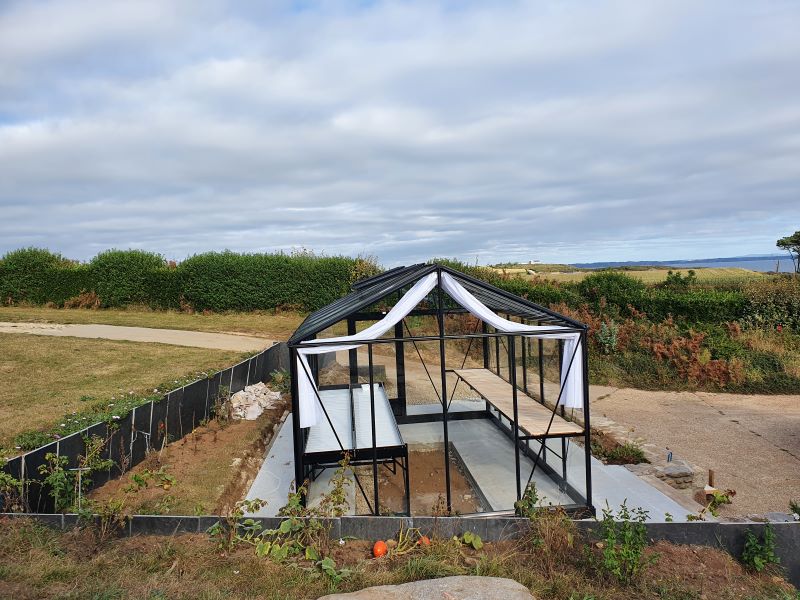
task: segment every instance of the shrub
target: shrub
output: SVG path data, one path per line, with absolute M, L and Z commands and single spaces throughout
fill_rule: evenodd
M 770 524 L 766 524 L 764 530 L 763 542 L 750 531 L 747 532 L 744 550 L 742 556 L 742 560 L 743 564 L 757 572 L 762 572 L 769 564 L 778 564 L 780 560 L 775 553 L 775 545 L 774 532 Z
M 644 551 L 647 545 L 646 529 L 644 524 L 648 515 L 647 511 L 640 508 L 628 508 L 624 501 L 617 512 L 616 520 L 609 507 L 603 509 L 602 529 L 603 533 L 603 544 L 601 568 L 606 573 L 613 576 L 620 584 L 631 584 L 647 565 L 648 561 L 644 557 Z
M 0 261 L 0 297 L 4 303 L 9 304 L 24 301 L 35 303 L 42 303 L 48 301 L 48 276 L 56 268 L 65 266 L 69 262 L 59 254 L 53 253 L 48 250 L 30 247 L 8 252 Z
M 245 311 L 286 307 L 302 310 L 315 310 L 348 293 L 352 273 L 358 267 L 363 273 L 363 264 L 354 259 L 343 257 L 316 257 L 307 253 L 290 256 L 285 254 L 239 254 L 226 251 L 208 253 L 192 256 L 178 266 L 185 300 L 196 310 L 226 311 L 231 310 Z
M 745 324 L 754 327 L 765 327 L 774 328 L 780 325 L 790 328 L 800 333 L 800 278 L 776 277 L 753 282 L 744 288 L 744 296 L 747 301 L 744 317 Z
M 94 257 L 89 264 L 94 284 L 94 290 L 99 296 L 104 307 L 119 307 L 134 303 L 149 303 L 154 288 L 153 273 L 161 270 L 166 272 L 166 264 L 162 255 L 140 250 L 117 250 L 113 249 L 101 253 Z
M 623 308 L 630 304 L 637 307 L 647 288 L 642 281 L 619 272 L 611 271 L 604 271 L 586 276 L 578 285 L 578 292 L 596 308 L 600 308 L 603 301 Z

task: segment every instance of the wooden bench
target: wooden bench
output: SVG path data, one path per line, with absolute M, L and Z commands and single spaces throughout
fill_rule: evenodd
M 557 437 L 583 434 L 584 430 L 579 424 L 568 421 L 557 414 L 554 416 L 552 411 L 518 388 L 517 393 L 518 425 L 524 437 L 542 438 L 549 436 Z M 512 385 L 488 369 L 458 369 L 453 372 L 468 385 L 487 402 L 513 423 L 513 390 Z

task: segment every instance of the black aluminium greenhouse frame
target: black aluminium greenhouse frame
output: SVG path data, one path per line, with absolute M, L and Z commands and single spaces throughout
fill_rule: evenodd
M 591 470 L 591 433 L 589 403 L 587 337 L 589 329 L 586 325 L 470 276 L 439 264 L 420 264 L 407 267 L 399 267 L 353 284 L 351 293 L 308 316 L 289 340 L 292 399 L 295 475 L 296 486 L 316 476 L 317 471 L 334 466 L 347 452 L 355 465 L 373 465 L 373 504 L 355 475 L 356 482 L 373 514 L 379 514 L 380 508 L 377 480 L 378 464 L 392 464 L 403 469 L 406 492 L 406 512 L 410 514 L 410 489 L 407 445 L 377 447 L 375 429 L 375 382 L 372 356 L 374 344 L 395 344 L 397 398 L 388 399 L 396 423 L 442 422 L 445 453 L 445 486 L 447 510 L 452 510 L 448 430 L 448 421 L 489 417 L 515 444 L 516 499 L 521 498 L 537 467 L 541 468 L 575 503 L 561 506 L 571 514 L 593 514 Z M 376 321 L 385 317 L 385 312 L 373 309 L 375 304 L 390 297 L 402 297 L 402 291 L 430 273 L 437 273 L 437 285 L 428 296 L 436 308 L 415 308 L 407 316 L 436 316 L 439 334 L 420 336 L 403 335 L 404 318 L 394 326 L 394 336 L 358 341 L 359 346 L 367 346 L 372 428 L 372 444 L 370 448 L 353 449 L 344 447 L 318 392 L 317 399 L 340 447 L 338 451 L 321 454 L 305 453 L 309 429 L 299 428 L 298 371 L 297 348 L 342 344 L 315 338 L 319 333 L 340 322 L 346 321 L 348 335 L 356 334 L 358 321 Z M 556 326 L 553 332 L 574 332 L 580 334 L 580 344 L 576 346 L 582 354 L 583 407 L 583 427 L 580 433 L 551 433 L 550 428 L 556 415 L 564 385 L 562 379 L 558 397 L 551 407 L 545 405 L 542 338 L 538 338 L 539 402 L 552 412 L 544 435 L 527 435 L 520 428 L 517 414 L 519 393 L 527 394 L 527 354 L 536 335 L 494 331 L 483 322 L 480 333 L 448 335 L 445 330 L 445 315 L 468 313 L 462 306 L 446 306 L 441 274 L 448 273 L 495 313 L 542 325 Z M 500 346 L 505 344 L 508 355 L 508 383 L 512 389 L 513 408 L 508 415 L 486 399 L 484 410 L 449 413 L 447 374 L 455 372 L 446 365 L 445 341 L 466 339 L 481 342 L 484 368 L 490 370 L 490 353 L 494 350 L 496 376 L 502 377 L 500 362 Z M 442 405 L 442 413 L 407 415 L 406 406 L 404 343 L 439 341 L 441 396 L 429 372 L 428 375 Z M 585 449 L 585 496 L 567 482 L 566 440 L 583 437 Z M 319 392 L 334 388 L 349 388 L 352 407 L 353 387 L 360 385 L 357 350 L 349 350 L 349 386 L 320 386 Z M 521 473 L 520 461 L 523 454 L 533 461 L 533 469 L 525 482 Z M 521 338 L 522 388 L 517 379 L 516 337 Z M 310 377 L 319 383 L 319 356 L 310 356 Z M 560 474 L 546 460 L 549 451 L 562 460 Z M 551 439 L 561 439 L 560 456 L 546 444 Z M 538 453 L 529 446 L 531 439 L 539 442 Z M 559 340 L 559 358 L 563 358 L 564 342 Z M 572 369 L 574 355 L 568 358 L 567 369 Z M 559 372 L 563 369 L 564 361 L 559 360 Z M 559 416 L 565 417 L 563 405 Z

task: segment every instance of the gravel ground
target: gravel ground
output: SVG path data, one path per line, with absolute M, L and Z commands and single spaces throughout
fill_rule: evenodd
M 629 427 L 639 436 L 656 445 L 673 450 L 676 455 L 706 469 L 714 469 L 716 487 L 734 489 L 737 493 L 733 503 L 722 510 L 722 516 L 761 514 L 770 511 L 787 512 L 790 499 L 800 500 L 800 396 L 775 396 L 680 392 L 654 392 L 629 389 L 597 388 L 600 392 L 592 402 L 593 414 L 600 414 Z

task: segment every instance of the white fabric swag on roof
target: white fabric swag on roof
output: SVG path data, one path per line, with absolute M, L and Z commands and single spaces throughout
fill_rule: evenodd
M 318 393 L 306 356 L 355 349 L 362 346 L 363 342 L 378 338 L 391 329 L 407 315 L 436 287 L 438 278 L 436 273 L 431 273 L 418 281 L 381 320 L 354 335 L 329 338 L 324 338 L 324 342 L 340 342 L 338 344 L 297 349 L 298 398 L 301 429 L 316 425 L 325 418 L 317 397 Z M 579 333 L 568 331 L 561 333 L 552 331 L 566 328 L 559 326 L 526 325 L 505 319 L 494 313 L 447 273 L 442 273 L 442 287 L 456 302 L 476 317 L 499 331 L 507 333 L 531 334 L 527 337 L 565 340 L 562 368 L 562 391 L 559 403 L 568 408 L 583 408 L 583 359 Z M 549 333 L 536 333 L 545 330 Z

